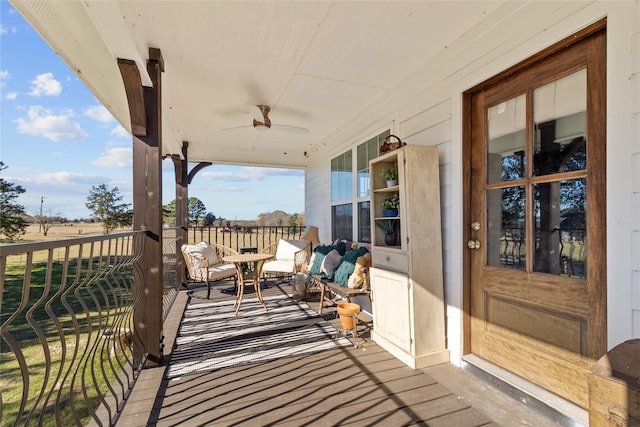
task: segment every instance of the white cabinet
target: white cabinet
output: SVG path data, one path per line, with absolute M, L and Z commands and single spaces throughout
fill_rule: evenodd
M 437 148 L 428 146 L 408 145 L 369 161 L 371 182 L 372 266 L 370 270 L 374 324 L 372 334 L 374 341 L 408 365 L 415 369 L 449 361 L 449 353 L 446 347 L 440 209 L 439 166 Z M 400 203 L 398 213 L 393 216 L 384 216 L 382 202 L 390 194 L 398 194 Z M 398 184 L 388 188 L 381 171 L 394 166 L 398 169 Z M 376 225 L 380 220 L 393 225 L 398 238 L 385 241 L 385 231 Z

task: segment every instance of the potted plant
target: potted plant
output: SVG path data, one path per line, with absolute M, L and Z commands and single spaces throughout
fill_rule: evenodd
M 398 175 L 397 167 L 394 165 L 390 167 L 382 170 L 382 176 L 385 180 L 387 184 L 387 187 L 391 187 L 397 185 L 397 181 Z
M 397 240 L 397 232 L 398 220 L 384 220 L 380 219 L 376 220 L 376 224 L 385 234 L 385 242 L 388 246 L 392 246 L 396 244 Z
M 399 197 L 398 193 L 392 193 L 385 197 L 382 203 L 383 207 L 383 216 L 388 217 L 393 217 L 398 216 Z

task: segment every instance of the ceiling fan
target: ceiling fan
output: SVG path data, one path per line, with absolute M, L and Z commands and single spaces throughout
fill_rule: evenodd
M 288 132 L 303 134 L 309 132 L 309 129 L 301 127 L 272 123 L 269 117 L 270 107 L 265 105 L 249 105 L 253 110 L 254 116 L 252 127 L 259 131 L 266 131 L 270 129 L 276 129 Z M 224 129 L 222 130 L 226 130 L 249 127 L 250 125 L 243 126 Z

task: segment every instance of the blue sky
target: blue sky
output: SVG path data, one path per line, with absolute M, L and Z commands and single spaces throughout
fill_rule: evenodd
M 0 0 L 0 158 L 8 168 L 1 172 L 4 179 L 22 186 L 27 190 L 18 200 L 30 215 L 39 214 L 41 206 L 44 214 L 65 216 L 69 219 L 88 218 L 92 214 L 84 205 L 92 187 L 105 183 L 109 189 L 117 187 L 125 203 L 132 203 L 132 185 L 131 136 L 110 114 L 67 66 L 26 22 L 6 0 Z M 207 211 L 226 219 L 256 219 L 260 213 L 282 210 L 288 213 L 302 213 L 304 209 L 304 171 L 215 165 L 204 169 L 198 173 L 189 188 L 189 197 L 197 197 L 205 204 Z M 168 159 L 163 162 L 163 205 L 175 198 L 173 165 Z

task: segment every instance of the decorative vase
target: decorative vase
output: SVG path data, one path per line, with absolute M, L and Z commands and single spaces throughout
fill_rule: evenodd
M 398 209 L 383 209 L 383 216 L 386 217 L 394 217 L 398 216 Z
M 399 184 L 397 180 L 387 180 L 386 183 L 387 187 L 393 187 Z
M 342 328 L 348 330 L 355 330 L 357 323 L 356 321 L 357 315 L 360 311 L 360 305 L 352 303 L 342 303 L 337 305 L 337 310 L 339 314 Z
M 385 234 L 384 238 L 385 240 L 385 244 L 388 246 L 395 246 L 397 241 L 397 234 L 395 233 L 387 233 L 389 234 Z

